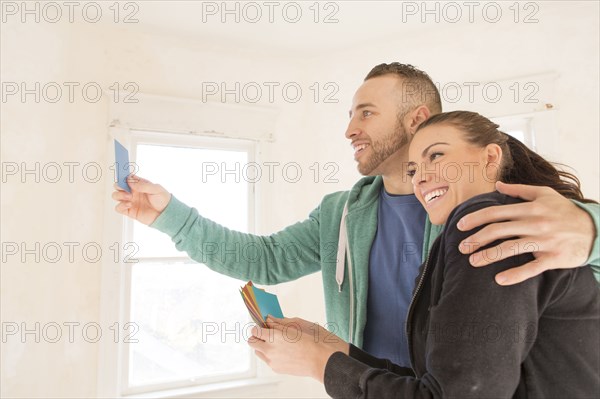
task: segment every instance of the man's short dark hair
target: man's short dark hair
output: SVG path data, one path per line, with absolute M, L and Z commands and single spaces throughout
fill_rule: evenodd
M 394 62 L 389 64 L 380 64 L 374 67 L 367 75 L 364 80 L 386 75 L 396 75 L 402 78 L 401 80 L 402 100 L 403 106 L 406 102 L 412 106 L 408 107 L 401 107 L 406 113 L 408 110 L 424 104 L 428 107 L 432 115 L 437 114 L 442 112 L 441 98 L 438 89 L 431 79 L 428 74 L 420 70 L 409 64 L 403 64 L 398 62 Z

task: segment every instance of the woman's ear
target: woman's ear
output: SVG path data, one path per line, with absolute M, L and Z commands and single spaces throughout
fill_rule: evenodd
M 431 116 L 431 112 L 426 105 L 420 105 L 406 115 L 403 122 L 405 129 L 409 132 L 411 136 L 415 134 L 418 126 L 426 120 Z
M 503 155 L 501 147 L 497 144 L 491 143 L 493 144 L 488 144 L 486 147 L 486 160 L 487 164 L 493 164 L 500 165 L 502 160 Z

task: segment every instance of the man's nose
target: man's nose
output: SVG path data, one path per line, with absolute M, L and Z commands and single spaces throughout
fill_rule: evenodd
M 360 128 L 356 125 L 353 120 L 350 120 L 347 129 L 345 133 L 345 137 L 348 139 L 352 139 L 353 137 L 358 136 L 361 132 Z

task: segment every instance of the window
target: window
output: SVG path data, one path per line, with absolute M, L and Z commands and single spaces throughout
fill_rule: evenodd
M 514 137 L 526 145 L 535 152 L 536 148 L 535 136 L 533 126 L 533 116 L 520 116 L 513 116 L 497 118 L 491 118 L 494 122 L 500 125 L 500 130 Z
M 245 341 L 249 331 L 249 318 L 239 296 L 240 281 L 223 276 L 192 260 L 184 253 L 178 252 L 169 237 L 137 222 L 126 221 L 123 242 L 135 243 L 135 253 L 131 263 L 124 263 L 124 320 L 132 322 L 131 339 L 124 342 L 121 352 L 121 393 L 125 395 L 249 377 L 255 376 L 255 359 Z M 254 189 L 247 179 L 240 178 L 240 168 L 254 160 L 254 141 L 132 131 L 131 135 L 130 160 L 135 163 L 138 175 L 161 184 L 185 203 L 197 209 L 201 215 L 238 231 L 253 232 Z

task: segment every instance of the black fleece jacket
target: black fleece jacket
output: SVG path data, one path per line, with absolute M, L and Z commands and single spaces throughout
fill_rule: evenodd
M 503 287 L 495 283 L 494 276 L 499 272 L 534 260 L 533 256 L 520 248 L 511 250 L 517 255 L 486 267 L 476 268 L 469 265 L 468 256 L 458 252 L 458 244 L 479 229 L 461 233 L 455 225 L 463 215 L 489 206 L 520 202 L 513 198 L 495 192 L 475 197 L 457 207 L 449 217 L 445 229 L 433 245 L 427 260 L 422 266 L 407 321 L 407 333 L 412 369 L 400 367 L 387 360 L 378 359 L 351 345 L 349 357 L 339 351 L 330 357 L 326 367 L 324 381 L 327 393 L 335 398 L 494 398 L 600 398 L 600 291 L 589 267 L 549 271 L 517 285 Z

